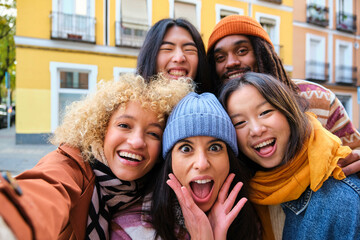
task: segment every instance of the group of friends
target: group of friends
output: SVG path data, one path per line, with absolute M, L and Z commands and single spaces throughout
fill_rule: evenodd
M 215 27 L 208 41 L 207 50 L 197 29 L 185 19 L 162 19 L 150 28 L 138 57 L 137 75 L 122 75 L 119 81 L 100 81 L 96 92 L 67 107 L 64 119 L 50 139 L 58 148 L 41 159 L 36 166 L 13 178 L 7 173 L 0 178 L 0 237 L 19 239 L 293 239 L 360 239 L 360 158 L 360 135 L 353 125 L 340 102 L 330 90 L 311 82 L 290 79 L 267 33 L 255 19 L 246 16 L 232 15 L 222 19 Z

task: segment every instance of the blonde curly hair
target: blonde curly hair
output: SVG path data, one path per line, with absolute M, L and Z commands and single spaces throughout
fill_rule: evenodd
M 50 142 L 55 145 L 66 144 L 74 147 L 79 148 L 85 161 L 91 161 L 94 157 L 103 163 L 107 164 L 106 160 L 103 154 L 103 145 L 108 123 L 113 113 L 119 108 L 125 108 L 129 101 L 137 101 L 141 102 L 143 107 L 151 110 L 157 114 L 159 121 L 164 121 L 178 101 L 188 94 L 189 92 L 194 91 L 194 82 L 188 79 L 170 80 L 166 78 L 161 74 L 155 77 L 148 84 L 140 75 L 127 74 L 121 76 L 119 81 L 100 81 L 97 86 L 97 91 L 89 95 L 83 100 L 74 102 L 66 108 L 64 118 L 62 123 L 55 131 L 53 135 L 50 139 Z

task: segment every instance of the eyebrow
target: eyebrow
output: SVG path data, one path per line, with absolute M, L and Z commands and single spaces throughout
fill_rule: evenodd
M 239 40 L 231 44 L 234 46 L 235 46 L 245 43 L 250 43 L 250 41 L 248 40 Z M 222 51 L 222 49 L 220 46 L 219 48 L 215 48 L 214 50 L 214 54 L 215 53 Z
M 136 120 L 137 119 L 133 117 L 133 116 L 125 114 L 121 115 L 115 118 L 115 120 L 126 119 Z M 158 123 L 154 122 L 149 124 L 151 126 L 153 126 L 158 128 L 162 130 L 163 130 L 163 127 Z
M 181 46 L 190 46 L 188 45 L 196 47 L 196 44 L 193 42 L 188 42 L 186 43 L 185 43 Z M 160 44 L 163 45 L 167 44 L 171 45 L 175 46 L 176 45 L 172 42 L 164 41 Z
M 179 140 L 176 144 L 181 143 L 188 143 L 193 144 L 193 142 L 189 140 L 185 139 L 183 139 Z M 215 138 L 211 140 L 207 143 L 219 142 L 218 141 L 224 142 L 224 141 L 218 138 Z M 202 137 L 200 136 L 193 136 L 196 137 Z M 212 136 L 208 136 L 206 137 L 210 137 Z

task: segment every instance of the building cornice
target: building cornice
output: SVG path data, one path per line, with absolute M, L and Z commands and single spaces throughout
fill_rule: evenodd
M 94 44 L 77 42 L 58 40 L 44 39 L 34 38 L 19 36 L 14 36 L 16 47 L 33 48 L 43 49 L 45 50 L 64 51 L 77 52 L 90 53 L 100 55 L 109 55 L 129 57 L 138 57 L 139 49 L 119 47 L 107 46 L 103 46 Z

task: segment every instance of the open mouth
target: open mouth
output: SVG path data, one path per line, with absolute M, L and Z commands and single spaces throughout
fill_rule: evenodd
M 185 70 L 170 70 L 169 69 L 168 74 L 175 77 L 186 77 L 187 75 L 187 71 Z
M 228 71 L 224 74 L 224 79 L 228 79 L 228 80 L 241 77 L 241 76 L 247 72 L 251 71 L 251 68 L 249 67 L 243 67 L 245 68 L 232 69 Z
M 194 195 L 199 199 L 203 199 L 207 198 L 212 191 L 213 185 L 214 185 L 214 181 L 209 179 L 205 179 L 203 180 L 197 180 L 190 182 L 190 187 Z
M 273 138 L 260 143 L 252 147 L 262 155 L 265 155 L 273 151 L 273 147 L 275 144 L 277 139 Z
M 120 152 L 118 153 L 120 157 L 129 161 L 136 162 L 141 162 L 143 159 L 143 157 L 139 155 L 132 153 L 124 152 Z

